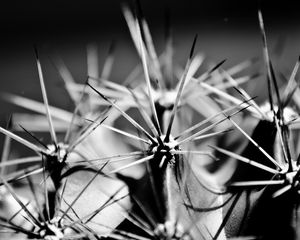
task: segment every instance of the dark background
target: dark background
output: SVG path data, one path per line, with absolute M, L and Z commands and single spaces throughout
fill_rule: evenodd
M 0 5 L 0 92 L 11 92 L 42 101 L 34 56 L 33 45 L 37 44 L 40 50 L 50 104 L 68 109 L 72 108 L 71 102 L 67 97 L 60 78 L 50 61 L 52 52 L 58 53 L 63 59 L 78 82 L 84 82 L 86 74 L 86 45 L 91 42 L 97 43 L 99 47 L 100 69 L 105 58 L 111 41 L 117 42 L 116 57 L 112 80 L 121 82 L 139 61 L 134 48 L 120 8 L 121 1 L 111 0 L 60 1 L 56 0 L 48 1 L 34 1 L 9 1 Z M 227 59 L 225 66 L 232 66 L 243 60 L 256 56 L 261 57 L 261 37 L 259 31 L 257 16 L 257 10 L 260 5 L 264 17 L 268 40 L 271 48 L 282 43 L 284 53 L 274 61 L 277 67 L 284 72 L 290 72 L 298 57 L 300 50 L 300 20 L 299 9 L 295 1 L 220 1 L 213 0 L 203 1 L 184 0 L 179 1 L 140 1 L 151 29 L 158 52 L 162 52 L 164 41 L 164 25 L 166 8 L 170 9 L 176 55 L 178 62 L 183 64 L 188 54 L 194 34 L 198 33 L 197 51 L 204 52 L 209 59 L 216 62 Z M 0 122 L 2 127 L 9 113 L 21 110 L 0 100 Z
M 107 0 L 96 0 L 74 1 L 67 0 L 61 1 L 58 0 L 46 1 L 31 0 L 27 1 L 12 1 L 1 3 L 0 10 L 1 30 L 10 37 L 14 35 L 22 34 L 33 37 L 48 37 L 55 33 L 61 33 L 65 35 L 91 32 L 95 34 L 95 30 L 108 33 L 109 32 L 113 33 L 117 29 L 122 29 L 123 21 L 120 11 L 120 4 L 126 1 Z M 177 25 L 194 24 L 201 24 L 208 25 L 213 22 L 216 23 L 226 19 L 233 25 L 245 26 L 246 23 L 251 25 L 255 24 L 257 8 L 261 7 L 266 18 L 272 18 L 268 21 L 283 25 L 293 23 L 299 19 L 297 1 L 249 1 L 226 0 L 220 1 L 212 0 L 208 1 L 184 0 L 177 1 L 165 0 L 158 1 L 154 0 L 150 1 L 145 1 L 141 0 L 142 6 L 144 11 L 153 25 L 161 25 L 163 16 L 164 9 L 169 8 L 173 16 L 173 23 Z M 130 3 L 134 1 L 127 1 Z

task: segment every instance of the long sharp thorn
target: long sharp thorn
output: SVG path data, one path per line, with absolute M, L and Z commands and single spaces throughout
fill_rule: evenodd
M 233 130 L 234 129 L 225 129 L 227 130 L 216 131 L 218 132 L 213 132 L 208 134 L 202 135 L 193 139 L 194 141 L 197 140 L 201 140 L 206 138 L 210 138 L 218 135 L 227 133 Z
M 49 150 L 48 146 L 45 144 L 33 134 L 23 127 L 22 125 L 18 124 L 20 128 L 22 128 L 24 132 L 25 132 L 36 141 L 42 146 L 46 149 Z
M 158 80 L 158 84 L 160 88 L 165 88 L 165 84 L 164 83 L 160 65 L 158 57 L 156 52 L 155 49 L 151 35 L 148 25 L 145 19 L 142 19 L 142 23 L 144 31 L 145 37 L 145 39 L 149 53 L 149 57 L 151 58 L 153 64 L 154 70 L 155 68 L 155 73 L 157 76 Z
M 195 133 L 188 137 L 187 137 L 184 139 L 177 142 L 176 141 L 176 145 L 172 147 L 179 146 L 186 142 L 191 141 L 197 137 L 201 134 L 205 133 L 206 132 L 223 122 L 228 118 L 230 117 L 228 116 L 227 116 L 223 118 L 201 130 L 200 131 Z M 241 112 L 247 108 L 248 106 L 246 107 L 241 109 L 237 111 L 236 111 L 229 116 L 231 117 Z
M 249 181 L 233 182 L 230 185 L 230 186 L 235 187 L 247 187 L 264 186 L 276 185 L 280 185 L 284 184 L 285 181 L 283 180 L 267 180 L 265 181 Z
M 258 14 L 258 15 L 260 27 L 262 37 L 263 45 L 263 50 L 265 62 L 267 66 L 267 71 L 268 89 L 269 98 L 271 109 L 272 110 L 274 109 L 273 104 L 272 90 L 271 89 L 272 76 L 270 62 L 268 50 L 266 36 L 265 32 L 263 19 L 261 11 L 259 9 Z
M 136 165 L 141 164 L 150 160 L 154 157 L 154 155 L 150 155 L 138 160 L 126 165 L 116 169 L 108 173 L 108 175 L 119 172 L 123 170 Z
M 154 135 L 157 137 L 159 136 L 159 132 L 158 134 L 157 130 L 154 125 L 149 116 L 146 112 L 139 100 L 137 96 L 133 90 L 129 88 L 128 89 L 133 97 L 135 102 L 136 102 L 138 109 L 146 123 Z
M 262 37 L 263 45 L 264 55 L 265 61 L 267 65 L 267 69 L 270 80 L 271 78 L 271 70 L 269 64 L 270 63 L 268 50 L 266 36 L 264 27 L 264 23 L 261 11 L 259 8 L 258 12 L 258 16 L 260 28 L 261 33 Z
M 214 146 L 209 146 L 212 148 L 219 152 L 220 152 L 228 156 L 243 162 L 248 164 L 265 171 L 269 172 L 273 174 L 277 174 L 280 172 L 276 170 L 264 165 L 257 162 L 249 159 L 245 157 L 241 156 L 237 154 L 221 148 Z
M 37 146 L 22 138 L 7 130 L 1 127 L 0 128 L 0 132 L 7 136 L 8 136 L 13 139 L 27 147 L 38 153 L 48 154 L 43 150 L 43 149 Z
M 139 45 L 138 37 L 138 33 L 136 27 L 136 22 L 135 17 L 129 9 L 127 5 L 123 4 L 122 8 L 124 17 L 126 21 L 133 41 L 137 51 L 140 57 L 140 54 L 141 56 Z M 127 80 L 126 82 L 128 82 Z
M 148 140 L 144 140 L 146 139 L 141 138 L 129 133 L 124 131 L 108 125 L 104 124 L 100 125 L 102 126 L 113 131 L 128 137 L 136 140 L 141 141 L 147 144 L 151 144 L 152 143 Z
M 264 26 L 264 23 L 262 15 L 261 10 L 258 11 L 258 16 L 259 20 L 260 28 L 262 36 L 263 44 L 264 56 L 267 67 L 267 75 L 269 84 L 268 89 L 269 87 L 269 95 L 272 95 L 272 82 L 274 85 L 275 91 L 277 99 L 278 106 L 278 110 L 281 116 L 282 116 L 281 101 L 278 86 L 276 81 L 274 72 L 271 60 L 270 60 L 267 42 Z M 270 98 L 270 104 L 272 100 Z
M 49 106 L 48 99 L 45 86 L 43 74 L 41 64 L 39 58 L 38 52 L 36 47 L 33 49 L 35 50 L 36 60 L 38 71 L 39 78 L 40 82 L 41 89 L 43 97 L 43 99 L 46 111 L 47 118 L 50 130 L 51 137 L 54 144 L 57 145 L 57 139 L 53 124 Z
M 138 20 L 139 20 L 142 37 L 142 38 L 144 41 L 149 54 L 149 57 L 153 66 L 156 77 L 157 79 L 158 77 L 159 81 L 158 83 L 160 88 L 163 87 L 160 85 L 164 84 L 162 77 L 162 75 L 160 65 L 158 58 L 153 42 L 149 28 L 149 27 L 143 13 L 141 3 L 139 0 L 137 0 L 137 9 L 136 9 Z
M 186 65 L 185 70 L 181 79 L 178 90 L 177 94 L 173 107 L 171 114 L 170 119 L 167 130 L 166 134 L 165 141 L 169 141 L 169 139 L 171 132 L 173 124 L 178 107 L 181 96 L 183 92 L 184 86 L 187 79 L 187 77 L 190 66 L 194 51 L 197 39 L 197 34 L 194 39 L 190 53 L 189 58 Z
M 212 68 L 208 71 L 204 73 L 200 76 L 197 78 L 197 82 L 199 83 L 204 81 L 215 71 L 222 65 L 226 62 L 227 59 L 225 59 L 223 60 L 218 63 Z
M 148 90 L 148 93 L 150 104 L 151 109 L 155 123 L 156 128 L 160 135 L 162 134 L 160 126 L 158 119 L 157 113 L 153 96 L 152 88 L 149 74 L 148 69 L 146 57 L 146 53 L 145 52 L 143 43 L 141 30 L 137 21 L 137 28 L 139 32 L 139 43 L 141 53 L 141 57 L 144 73 L 144 75 L 146 82 Z
M 72 152 L 76 147 L 77 146 L 83 141 L 97 128 L 106 120 L 108 116 L 104 117 L 99 123 L 97 122 L 91 124 L 82 135 L 81 135 L 71 144 L 69 146 L 67 150 L 67 152 Z
M 244 100 L 249 99 L 251 99 L 250 95 L 242 88 L 238 86 L 238 83 L 224 70 L 223 71 L 225 77 L 235 88 L 241 95 L 244 99 Z M 263 119 L 267 119 L 267 117 L 265 113 L 263 113 L 259 106 L 258 106 L 254 100 L 250 100 L 252 101 L 249 101 L 252 106 L 256 109 L 258 113 Z
M 101 124 L 102 127 L 109 129 L 115 132 L 130 138 L 141 141 L 147 144 L 151 144 L 152 143 L 142 138 L 136 136 L 127 132 L 116 128 L 105 124 Z M 93 123 L 97 123 L 97 122 L 87 119 L 86 120 Z
M 210 94 L 210 92 L 214 93 L 223 98 L 228 100 L 233 103 L 238 105 L 239 104 L 243 103 L 243 101 L 227 93 L 222 91 L 219 89 L 204 82 L 200 82 L 202 83 L 199 83 L 201 87 L 208 90 Z M 256 115 L 257 115 L 257 111 L 253 109 L 252 105 L 248 110 Z
M 208 71 L 208 75 L 212 73 L 225 63 L 227 59 L 225 59 L 216 64 L 213 68 Z
M 258 150 L 262 152 L 273 164 L 281 170 L 282 170 L 282 167 L 278 164 L 274 158 L 270 156 L 267 152 L 256 143 L 244 130 L 236 123 L 235 122 L 232 118 L 228 116 L 228 118 L 235 127 L 249 140 L 252 144 L 258 148 Z
M 110 103 L 113 107 L 121 113 L 123 117 L 127 119 L 132 125 L 143 132 L 152 142 L 152 143 L 156 143 L 156 140 L 141 126 L 133 119 L 126 113 L 116 104 L 112 101 L 106 97 L 91 85 L 88 83 L 87 83 L 95 92 L 105 100 Z
M 75 140 L 74 142 L 78 141 L 78 137 L 79 138 L 84 135 L 88 133 L 87 132 L 91 130 L 95 125 L 98 125 L 93 123 L 92 123 L 82 127 L 81 125 L 81 128 L 79 132 L 78 132 L 74 138 Z M 106 109 L 98 115 L 94 121 L 97 122 L 97 121 L 102 122 L 107 118 L 107 115 L 109 112 L 112 106 L 111 105 L 107 107 L 106 108 Z M 106 116 L 106 117 L 102 117 L 105 116 Z M 83 120 L 82 118 L 81 120 Z M 80 124 L 82 125 L 82 123 Z
M 228 112 L 240 107 L 246 103 L 250 101 L 244 101 L 243 103 L 238 105 L 232 106 L 229 107 L 220 112 L 213 115 L 208 118 L 205 119 L 199 123 L 198 123 L 191 127 L 187 129 L 179 135 L 180 136 L 175 137 L 175 140 L 191 132 L 207 123 L 211 121 L 215 118 Z

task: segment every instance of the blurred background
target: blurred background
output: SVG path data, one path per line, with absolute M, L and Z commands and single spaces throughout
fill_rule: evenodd
M 36 43 L 40 52 L 50 104 L 67 109 L 73 109 L 71 101 L 67 96 L 62 82 L 51 61 L 53 53 L 57 54 L 62 58 L 77 81 L 82 83 L 86 78 L 86 47 L 89 42 L 98 44 L 100 69 L 107 54 L 110 43 L 114 41 L 116 45 L 114 70 L 112 74 L 112 80 L 122 82 L 139 61 L 135 50 L 130 38 L 129 32 L 121 11 L 121 1 L 111 0 L 60 1 L 56 0 L 48 1 L 18 1 L 12 0 L 1 4 L 0 9 L 0 92 L 10 92 L 42 101 L 33 48 Z M 276 54 L 275 66 L 285 73 L 289 73 L 297 60 L 300 48 L 300 15 L 295 3 L 291 1 L 280 2 L 270 1 L 248 1 L 228 0 L 218 1 L 214 0 L 206 1 L 193 0 L 167 1 L 142 1 L 142 7 L 150 27 L 158 53 L 164 48 L 165 16 L 166 8 L 170 13 L 174 39 L 175 58 L 179 63 L 184 64 L 189 52 L 193 37 L 197 32 L 198 36 L 197 51 L 203 52 L 211 61 L 218 62 L 226 58 L 225 67 L 232 66 L 243 60 L 257 56 L 261 57 L 262 45 L 257 16 L 257 10 L 260 5 L 263 13 L 267 35 L 270 47 Z M 0 100 L 0 125 L 4 126 L 6 120 L 11 113 L 24 111 Z

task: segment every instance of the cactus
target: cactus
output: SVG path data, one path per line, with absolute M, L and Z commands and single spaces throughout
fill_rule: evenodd
M 11 103 L 35 112 L 31 115 L 14 114 L 6 128 L 0 126 L 0 132 L 6 136 L 0 166 L 0 220 L 1 238 L 61 240 L 66 239 L 157 239 L 164 240 L 223 239 L 298 239 L 297 215 L 299 199 L 299 155 L 296 150 L 299 145 L 298 126 L 299 91 L 296 76 L 299 66 L 298 60 L 286 84 L 282 86 L 278 83 L 268 48 L 262 14 L 259 9 L 258 17 L 262 37 L 268 99 L 262 104 L 257 102 L 253 93 L 248 93 L 243 87 L 259 75 L 252 67 L 258 59 L 250 59 L 228 69 L 223 68 L 224 60 L 218 63 L 210 63 L 208 68 L 203 71 L 200 67 L 206 59 L 202 53 L 196 53 L 197 34 L 192 43 L 185 67 L 177 65 L 173 54 L 172 35 L 168 34 L 165 48 L 160 56 L 156 51 L 149 27 L 139 2 L 133 12 L 126 4 L 121 7 L 141 63 L 126 77 L 123 85 L 110 79 L 113 66 L 113 43 L 100 73 L 98 66 L 97 46 L 90 44 L 87 49 L 88 69 L 85 83 L 77 83 L 62 60 L 56 56 L 54 60 L 58 74 L 63 79 L 67 91 L 75 106 L 70 112 L 50 105 L 46 89 L 47 79 L 43 72 L 43 62 L 35 48 L 37 69 L 43 102 L 7 93 L 3 94 L 3 98 Z M 10 140 L 17 141 L 34 152 L 34 156 L 9 159 L 11 150 Z M 39 138 L 38 132 L 47 132 L 52 139 L 49 143 Z M 242 74 L 245 69 L 256 72 L 244 76 L 234 77 L 237 73 Z M 21 138 L 20 131 L 26 136 Z

